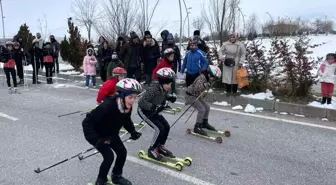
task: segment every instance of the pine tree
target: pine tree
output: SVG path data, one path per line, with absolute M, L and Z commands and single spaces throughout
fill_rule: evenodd
M 68 62 L 73 66 L 75 70 L 80 70 L 78 69 L 82 66 L 82 62 L 86 52 L 85 43 L 87 43 L 87 41 L 82 39 L 78 27 L 74 25 L 74 24 L 71 17 L 69 18 L 68 19 L 68 29 L 69 37 L 67 40 L 65 36 L 65 38 L 61 43 L 61 55 L 63 60 Z
M 274 62 L 275 58 L 273 55 L 267 56 L 267 51 L 265 47 L 266 46 L 262 46 L 262 41 L 260 40 L 254 40 L 248 44 L 246 44 L 246 53 L 247 65 L 247 69 L 249 73 L 249 80 L 250 84 L 249 87 L 251 91 L 256 92 L 264 92 L 268 87 L 272 79 L 271 76 L 271 72 L 273 71 L 274 67 Z
M 29 49 L 32 47 L 32 43 L 35 38 L 31 32 L 30 32 L 29 28 L 26 23 L 25 23 L 21 25 L 18 32 L 15 37 L 21 37 L 22 39 L 22 43 L 24 50 L 25 53 L 28 53 Z

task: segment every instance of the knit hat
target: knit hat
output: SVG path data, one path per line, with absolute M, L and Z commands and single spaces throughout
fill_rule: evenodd
M 199 30 L 195 30 L 193 34 L 195 37 L 196 35 L 200 36 L 200 31 Z
M 147 31 L 144 32 L 144 37 L 147 37 L 152 38 L 151 32 L 147 30 Z
M 167 37 L 167 42 L 169 43 L 173 43 L 174 42 L 174 38 L 172 33 L 169 33 Z

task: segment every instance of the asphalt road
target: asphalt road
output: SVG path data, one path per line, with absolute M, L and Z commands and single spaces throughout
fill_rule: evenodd
M 276 184 L 305 185 L 336 185 L 336 124 L 332 122 L 323 122 L 317 119 L 300 118 L 289 116 L 282 116 L 271 113 L 258 113 L 259 117 L 255 117 L 240 113 L 231 113 L 230 109 L 212 106 L 217 110 L 212 110 L 209 121 L 220 130 L 230 129 L 232 134 L 230 138 L 223 137 L 223 143 L 221 144 L 199 138 L 185 133 L 186 128 L 193 126 L 196 116 L 192 116 L 186 125 L 185 121 L 192 110 L 192 108 L 172 129 L 166 146 L 180 157 L 190 156 L 194 161 L 191 167 L 185 166 L 184 170 L 180 172 L 139 159 L 137 154 L 140 149 L 146 150 L 153 136 L 153 130 L 147 126 L 142 130 L 143 136 L 139 140 L 125 143 L 128 150 L 128 158 L 124 170 L 124 176 L 132 181 L 134 185 L 190 185 L 194 184 L 205 185 L 272 185 Z M 31 86 L 28 91 L 17 94 L 8 94 L 6 86 L 0 84 L 0 185 L 18 185 L 23 184 L 44 185 L 48 184 L 67 185 L 83 185 L 95 181 L 102 158 L 99 154 L 81 161 L 74 159 L 37 175 L 33 170 L 38 167 L 43 168 L 74 155 L 91 147 L 83 137 L 81 122 L 84 117 L 78 114 L 59 118 L 58 115 L 81 110 L 86 110 L 95 107 L 95 101 L 96 91 L 70 86 L 44 84 Z M 168 121 L 172 124 L 179 115 L 165 114 Z M 135 123 L 140 122 L 140 118 L 134 110 L 133 119 Z M 282 121 L 273 120 L 280 117 Z M 184 101 L 180 98 L 179 103 Z

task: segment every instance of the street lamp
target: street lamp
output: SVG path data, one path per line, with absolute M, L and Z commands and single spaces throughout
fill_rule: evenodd
M 184 33 L 185 28 L 184 30 L 185 25 L 185 21 L 187 20 L 188 17 L 188 20 L 188 39 L 190 37 L 189 32 L 189 20 L 188 16 L 189 18 L 189 14 L 190 14 L 192 13 L 188 11 L 186 17 L 184 19 L 183 24 L 182 28 L 183 26 L 183 35 Z
M 4 19 L 5 17 L 3 15 L 2 0 L 0 0 L 1 14 L 2 19 L 3 33 L 3 38 L 5 41 L 5 30 Z
M 179 0 L 180 15 L 180 39 L 179 40 L 180 50 L 182 50 L 182 37 L 181 39 L 182 35 L 182 11 L 181 0 Z
M 190 26 L 189 13 L 191 12 L 187 11 L 193 8 L 191 7 L 187 8 L 187 6 L 185 2 L 185 0 L 183 0 L 183 1 L 185 8 L 185 9 L 187 13 L 187 15 L 186 15 L 188 19 L 188 37 L 190 37 Z

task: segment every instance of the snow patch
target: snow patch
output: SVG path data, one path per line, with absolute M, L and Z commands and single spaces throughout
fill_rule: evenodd
M 237 105 L 237 106 L 232 107 L 232 110 L 243 110 L 243 107 L 241 105 Z
M 214 92 L 211 88 L 210 90 L 209 88 L 208 93 L 213 93 Z
M 81 74 L 80 72 L 72 70 L 73 71 L 60 72 L 60 74 L 69 75 L 85 75 L 83 73 Z
M 263 107 L 257 107 L 256 110 L 260 112 L 262 112 L 264 110 Z
M 322 118 L 322 121 L 328 121 L 328 119 L 326 118 Z
M 284 115 L 288 115 L 288 113 L 286 112 L 281 112 L 278 114 Z
M 273 97 L 272 91 L 271 91 L 267 89 L 265 93 L 263 92 L 255 94 L 251 94 L 245 95 L 243 94 L 240 96 L 253 99 L 266 100 L 274 100 L 274 95 Z
M 336 101 L 332 100 L 331 104 L 321 104 L 320 102 L 316 101 L 311 102 L 307 105 L 310 106 L 321 108 L 332 109 L 336 110 Z
M 257 111 L 255 107 L 253 105 L 247 104 L 244 110 L 244 112 L 249 113 L 256 113 Z
M 65 84 L 58 84 L 54 85 L 54 88 L 65 88 L 69 87 Z
M 215 105 L 225 106 L 229 106 L 231 105 L 224 101 L 222 102 L 215 101 L 217 102 L 212 103 Z

